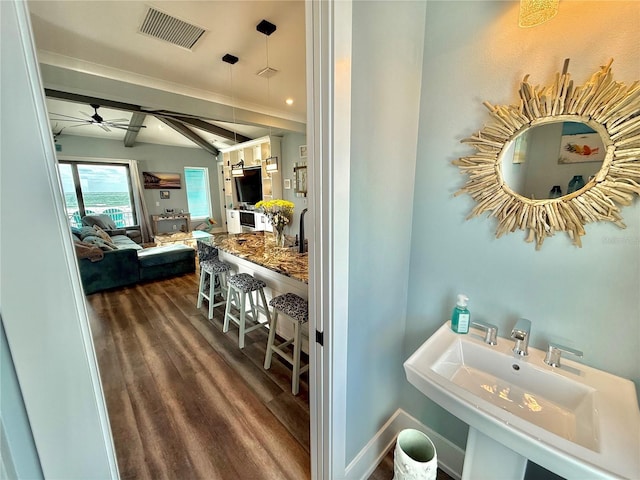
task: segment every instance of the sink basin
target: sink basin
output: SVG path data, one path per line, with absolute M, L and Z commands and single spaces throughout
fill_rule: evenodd
M 543 362 L 545 352 L 529 347 L 529 355 L 525 357 L 516 356 L 511 351 L 513 340 L 500 338 L 496 347 L 485 344 L 480 334 L 461 335 L 451 332 L 448 321 L 405 362 L 405 370 L 409 381 L 428 397 L 484 435 L 483 442 L 494 440 L 525 459 L 529 459 L 566 478 L 640 478 L 640 416 L 634 384 L 630 381 L 563 358 L 561 368 L 550 367 Z M 468 442 L 466 455 L 472 455 L 468 447 L 478 442 Z M 468 478 L 482 478 L 475 474 Z

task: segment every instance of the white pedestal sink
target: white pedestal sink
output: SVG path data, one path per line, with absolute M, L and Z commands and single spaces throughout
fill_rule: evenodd
M 448 321 L 414 353 L 404 364 L 408 381 L 429 398 L 470 426 L 463 470 L 463 479 L 523 479 L 527 458 L 567 479 L 602 478 L 640 479 L 640 416 L 634 384 L 630 381 L 563 358 L 560 368 L 550 367 L 543 362 L 545 352 L 530 347 L 528 357 L 518 357 L 511 352 L 513 340 L 498 338 L 498 345 L 492 346 L 484 343 L 481 335 L 452 333 Z

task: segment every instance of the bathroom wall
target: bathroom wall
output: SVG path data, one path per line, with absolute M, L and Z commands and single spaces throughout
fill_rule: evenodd
M 459 1 L 455 2 L 428 2 L 427 7 L 418 150 L 416 170 L 408 306 L 405 336 L 405 359 L 449 318 L 457 292 L 469 295 L 472 317 L 496 323 L 505 337 L 519 316 L 532 320 L 531 346 L 544 349 L 551 340 L 584 350 L 584 363 L 632 380 L 640 389 L 640 201 L 622 210 L 627 229 L 604 223 L 587 225 L 582 248 L 574 247 L 563 233 L 546 240 L 540 252 L 524 241 L 523 231 L 495 239 L 496 221 L 485 217 L 464 220 L 475 204 L 468 195 L 452 197 L 465 181 L 451 161 L 472 151 L 459 140 L 479 130 L 490 119 L 482 101 L 500 105 L 517 102 L 517 85 L 528 72 L 534 85 L 548 84 L 567 58 L 571 59 L 569 69 L 575 82 L 582 83 L 612 57 L 614 77 L 629 84 L 640 78 L 640 2 L 561 2 L 558 17 L 538 27 L 523 30 L 517 27 L 518 2 Z M 460 446 L 465 446 L 466 427 L 424 397 L 405 381 L 401 405 L 410 413 Z
M 145 189 L 144 193 L 147 206 L 150 215 L 163 213 L 165 208 L 171 208 L 188 211 L 187 197 L 184 179 L 184 167 L 209 167 L 210 195 L 212 206 L 212 215 L 218 225 L 224 227 L 224 223 L 221 219 L 220 204 L 216 158 L 200 148 L 190 148 L 143 143 L 139 143 L 132 147 L 127 147 L 120 141 L 80 136 L 63 135 L 57 138 L 57 143 L 61 145 L 62 151 L 58 153 L 59 157 L 70 156 L 96 158 L 131 159 L 137 160 L 140 173 L 146 171 L 180 173 L 182 184 L 182 189 L 170 189 L 170 199 L 160 199 L 160 191 L 155 189 Z M 169 222 L 164 222 L 159 227 L 159 231 L 170 230 L 171 226 Z
M 350 161 L 349 278 L 348 298 L 349 302 L 347 353 L 346 458 L 348 464 L 398 408 L 400 391 L 403 383 L 403 343 L 409 269 L 411 218 L 416 151 L 424 26 L 425 2 L 358 2 L 353 3 L 352 23 L 351 106 L 351 157 L 336 161 Z M 341 59 L 343 68 L 348 60 Z

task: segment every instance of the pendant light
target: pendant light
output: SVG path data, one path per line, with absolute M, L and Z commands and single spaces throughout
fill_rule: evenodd
M 256 26 L 256 30 L 265 35 L 266 49 L 266 67 L 258 72 L 257 75 L 267 78 L 267 106 L 270 102 L 270 77 L 276 74 L 277 70 L 270 68 L 269 63 L 269 57 L 268 40 L 270 35 L 276 31 L 277 27 L 273 24 L 264 19 Z M 271 152 L 269 152 L 269 157 L 265 159 L 265 170 L 270 173 L 278 172 L 278 156 L 271 156 Z M 269 137 L 272 134 L 271 125 L 269 127 Z
M 519 27 L 531 27 L 539 25 L 551 19 L 557 14 L 558 10 L 559 0 L 520 0 L 519 19 Z
M 233 83 L 232 66 L 240 60 L 235 56 L 228 53 L 221 57 L 223 61 L 229 64 L 229 73 L 232 97 L 232 105 L 234 132 L 234 143 L 237 144 L 236 120 L 235 109 L 235 104 Z M 240 177 L 244 176 L 244 162 L 241 158 L 240 161 L 232 165 L 227 165 L 231 167 L 231 173 L 233 177 Z

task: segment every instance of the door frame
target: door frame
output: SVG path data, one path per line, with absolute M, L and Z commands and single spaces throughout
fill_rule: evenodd
M 309 254 L 310 328 L 311 335 L 322 334 L 323 346 L 313 342 L 310 348 L 310 388 L 314 390 L 310 396 L 311 428 L 311 462 L 313 479 L 345 479 L 346 459 L 346 413 L 349 235 L 350 136 L 351 114 L 351 53 L 352 5 L 350 1 L 308 1 L 306 3 L 307 61 L 307 140 L 310 169 L 309 178 L 312 187 L 309 199 L 309 212 L 313 220 L 313 231 Z
M 339 479 L 345 476 L 347 349 L 349 231 L 351 46 L 351 2 L 306 0 L 307 59 L 307 142 L 309 146 L 310 182 L 313 187 L 309 201 L 313 230 L 310 252 L 310 330 L 324 334 L 323 347 L 314 342 L 311 351 L 310 387 L 315 391 L 310 397 L 312 479 Z M 118 478 L 118 472 L 105 403 L 101 388 L 94 348 L 90 338 L 88 316 L 69 238 L 65 248 L 78 314 L 79 325 L 84 337 L 82 346 L 87 363 L 81 366 L 89 371 L 95 397 L 94 411 L 100 420 L 103 452 L 111 478 Z M 47 159 L 47 173 L 51 179 L 57 179 L 53 142 L 49 135 L 44 96 L 26 2 L 11 0 L 16 12 L 17 22 L 21 35 L 19 41 L 29 67 L 31 93 L 36 104 L 41 139 Z M 57 449 L 55 443 L 38 443 L 37 432 L 45 426 L 31 415 L 32 426 L 41 457 L 45 450 Z M 70 238 L 62 212 L 57 212 L 59 227 Z M 15 359 L 18 373 L 26 374 L 19 357 Z M 24 392 L 28 410 L 30 405 L 29 392 Z M 60 197 L 53 187 L 58 182 L 52 182 L 52 195 Z M 47 467 L 43 464 L 43 473 L 47 476 Z M 11 332 L 6 331 L 11 343 Z

